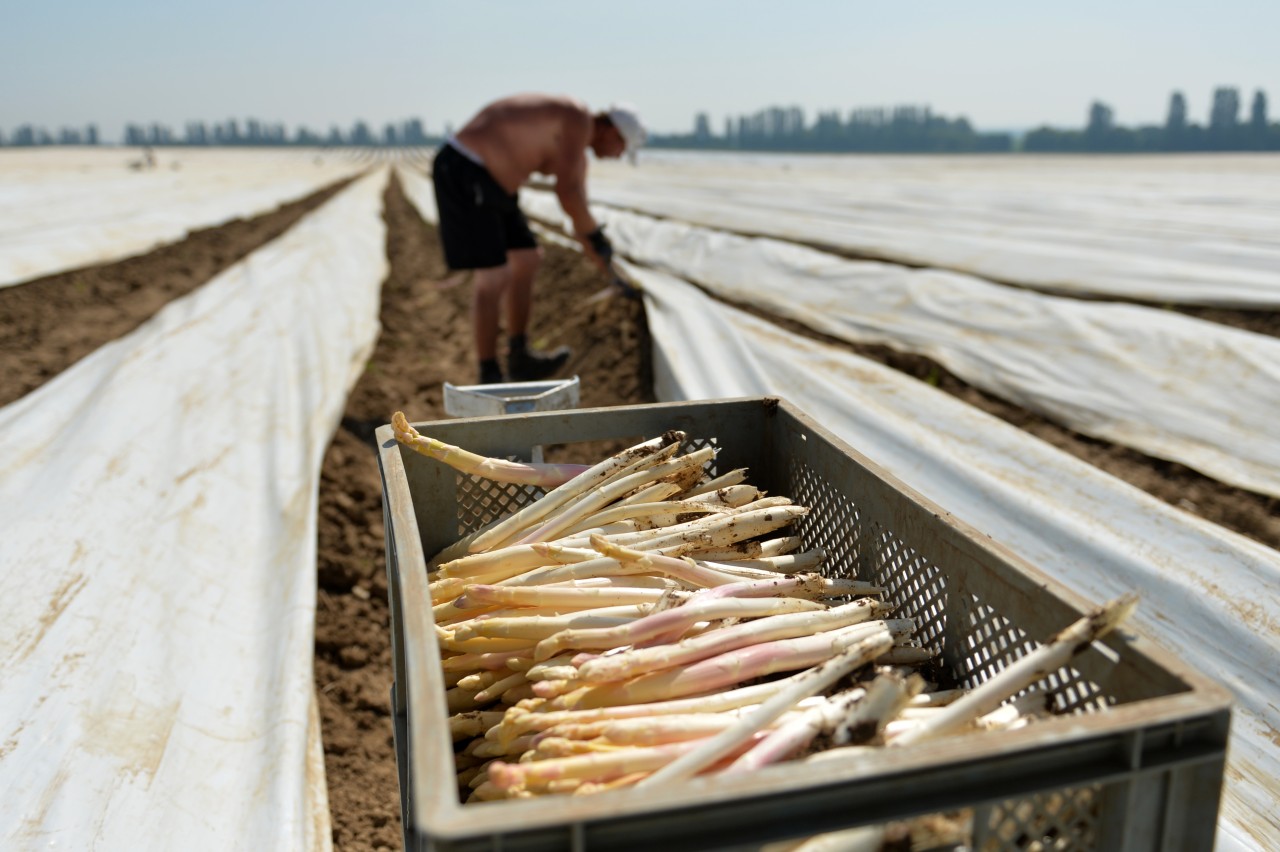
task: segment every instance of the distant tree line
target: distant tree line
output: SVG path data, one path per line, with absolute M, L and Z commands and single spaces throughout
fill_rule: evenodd
M 1172 93 L 1165 124 L 1131 128 L 1117 125 L 1112 108 L 1099 100 L 1090 105 L 1084 129 L 1058 129 L 1042 125 L 1019 138 L 1004 132 L 978 132 L 965 117 L 950 119 L 933 113 L 928 107 L 857 108 L 842 116 L 838 111 L 820 112 L 811 124 L 799 107 L 770 107 L 749 115 L 726 118 L 722 135 L 714 132 L 707 113 L 696 114 L 692 133 L 652 136 L 651 147 L 694 149 L 817 152 L 905 152 L 939 153 L 1020 151 L 1037 152 L 1123 152 L 1280 150 L 1280 125 L 1269 122 L 1266 92 L 1255 91 L 1246 117 L 1241 117 L 1242 103 L 1238 89 L 1231 87 L 1216 88 L 1206 125 L 1190 122 L 1185 98 L 1181 92 Z
M 1129 128 L 1116 124 L 1113 108 L 1101 101 L 1091 103 L 1083 129 L 1035 128 L 1019 138 L 1008 132 L 977 132 L 965 117 L 949 118 L 933 113 L 928 106 L 898 106 L 819 112 L 811 124 L 800 107 L 771 106 L 749 115 L 726 118 L 722 134 L 714 133 L 707 113 L 696 114 L 691 134 L 652 134 L 649 145 L 656 148 L 762 151 L 882 153 L 1055 152 L 1280 151 L 1280 125 L 1269 121 L 1267 96 L 1261 89 L 1255 92 L 1245 117 L 1239 92 L 1234 86 L 1215 89 L 1206 125 L 1189 120 L 1186 99 L 1180 91 L 1171 94 L 1165 124 Z M 333 125 L 325 134 L 300 126 L 290 135 L 282 124 L 249 119 L 242 124 L 234 119 L 219 123 L 189 122 L 180 135 L 161 123 L 126 125 L 123 143 L 132 146 L 418 146 L 439 144 L 441 136 L 428 134 L 421 119 L 386 124 L 379 133 L 361 120 L 345 130 Z M 0 146 L 100 145 L 97 127 L 63 128 L 55 133 L 27 124 L 0 138 Z
M 19 127 L 7 138 L 0 132 L 0 145 L 21 146 L 54 145 L 99 145 L 99 134 L 96 126 L 91 124 L 83 128 L 65 127 L 53 133 L 43 128 L 27 124 Z
M 714 134 L 707 113 L 697 114 L 692 134 L 654 135 L 650 142 L 651 147 L 762 151 L 844 152 L 910 152 L 933 153 L 1011 151 L 1014 145 L 1013 135 L 1006 133 L 982 133 L 975 130 L 966 118 L 950 119 L 934 113 L 926 106 L 904 106 L 854 109 L 844 116 L 838 111 L 819 112 L 813 124 L 807 123 L 802 108 L 774 106 L 749 115 L 726 118 L 723 135 Z
M 1131 128 L 1116 125 L 1112 107 L 1097 100 L 1089 106 L 1087 123 L 1083 130 L 1065 130 L 1043 127 L 1027 132 L 1022 141 L 1022 150 L 1040 152 L 1078 151 L 1083 152 L 1269 151 L 1280 150 L 1280 125 L 1269 122 L 1267 95 L 1260 89 L 1254 93 L 1247 118 L 1242 118 L 1240 93 L 1235 87 L 1218 87 L 1214 92 L 1207 123 L 1202 125 L 1189 121 L 1186 100 L 1181 92 L 1172 92 L 1164 124 Z
M 250 119 L 242 123 L 234 119 L 218 123 L 188 122 L 180 135 L 168 126 L 160 123 L 142 124 L 132 123 L 125 125 L 122 143 L 131 146 L 379 146 L 393 147 L 433 145 L 439 143 L 441 137 L 428 134 L 421 119 L 414 118 L 398 123 L 387 123 L 379 133 L 363 121 L 356 121 L 348 130 L 333 126 L 324 134 L 303 126 L 289 134 L 283 124 Z M 101 139 L 95 125 L 82 129 L 64 128 L 54 134 L 42 128 L 28 124 L 17 128 L 7 137 L 0 133 L 0 144 L 12 147 L 50 145 L 98 145 Z

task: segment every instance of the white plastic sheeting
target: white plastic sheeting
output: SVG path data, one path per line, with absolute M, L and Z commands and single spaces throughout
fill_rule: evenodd
M 1265 848 L 1280 834 L 1280 755 L 1274 745 L 1280 723 L 1280 553 L 1173 508 L 1022 431 L 926 385 L 866 359 L 798 337 L 709 298 L 690 285 L 667 274 L 625 266 L 643 287 L 654 346 L 656 392 L 662 400 L 782 395 L 912 487 L 1085 596 L 1100 601 L 1134 589 L 1143 595 L 1135 621 L 1139 629 L 1233 691 L 1237 699 L 1219 832 L 1220 849 Z
M 592 213 L 606 226 L 616 248 L 643 265 L 665 270 L 734 301 L 750 304 L 846 341 L 882 344 L 932 358 L 967 382 L 1088 435 L 1181 463 L 1230 485 L 1280 497 L 1280 441 L 1273 440 L 1280 418 L 1280 340 L 1153 308 L 1064 298 L 992 284 L 967 275 L 845 259 L 773 239 L 754 239 L 596 206 Z M 525 193 L 523 205 L 541 218 L 559 220 L 558 204 L 548 193 Z
M 331 842 L 313 687 L 317 490 L 322 456 L 377 336 L 380 285 L 386 274 L 381 199 L 387 172 L 382 169 L 359 180 L 277 239 L 19 401 L 0 410 L 0 503 L 5 509 L 0 588 L 7 609 L 0 623 L 0 789 L 0 846 L 10 849 L 267 849 L 328 848 Z
M 438 211 L 435 200 L 433 183 L 428 173 L 409 167 L 397 167 L 396 172 L 403 188 L 412 205 L 416 208 L 423 220 L 431 224 L 438 224 Z
M 351 157 L 312 150 L 160 149 L 154 168 L 131 168 L 142 156 L 137 149 L 91 148 L 71 149 L 45 148 L 37 149 L 0 149 L 0 287 L 71 269 L 120 260 L 184 238 L 189 231 L 263 213 L 366 169 Z
M 609 160 L 593 164 L 589 190 L 595 201 L 718 228 L 827 246 L 864 256 L 970 273 L 989 279 L 1041 289 L 1137 299 L 1154 302 L 1276 308 L 1280 300 L 1280 155 L 1261 154 L 1140 157 L 999 155 L 985 156 L 746 155 L 645 151 L 637 168 Z

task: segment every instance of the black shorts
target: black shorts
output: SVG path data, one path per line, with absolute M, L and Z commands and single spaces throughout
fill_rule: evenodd
M 535 248 L 537 243 L 515 195 L 508 193 L 485 169 L 447 143 L 438 150 L 433 163 L 433 180 L 439 219 L 439 232 L 448 267 L 454 270 L 489 268 L 506 264 L 506 251 Z

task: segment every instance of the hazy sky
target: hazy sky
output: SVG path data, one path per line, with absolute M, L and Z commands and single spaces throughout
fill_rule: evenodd
M 149 2 L 138 0 L 8 0 L 0 22 L 0 127 L 6 134 L 27 121 L 48 128 L 96 122 L 107 139 L 118 138 L 125 121 L 168 123 L 179 131 L 186 121 L 254 117 L 322 130 L 363 118 L 378 130 L 387 122 L 420 116 L 432 133 L 460 124 L 487 101 L 510 92 L 539 90 L 574 94 L 596 108 L 615 100 L 630 100 L 657 132 L 686 132 L 700 110 L 721 133 L 724 119 L 776 104 L 801 106 L 810 119 L 819 110 L 916 103 L 987 129 L 1082 125 L 1092 99 L 1110 103 L 1120 124 L 1162 122 L 1172 90 L 1184 92 L 1193 121 L 1204 122 L 1214 86 L 1235 85 L 1246 108 L 1259 87 L 1268 93 L 1273 121 L 1280 116 L 1280 1 L 1224 0 L 1194 4 L 1149 0 L 1043 2 L 855 2 L 851 0 L 651 0 L 644 2 L 553 0 L 458 0 L 430 2 L 220 0 Z

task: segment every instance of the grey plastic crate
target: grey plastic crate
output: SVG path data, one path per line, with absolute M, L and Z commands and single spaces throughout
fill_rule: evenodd
M 959 736 L 915 746 L 881 750 L 856 760 L 782 764 L 732 779 L 700 778 L 659 789 L 461 805 L 457 796 L 438 645 L 435 641 L 425 575 L 426 558 L 465 533 L 536 498 L 539 490 L 471 478 L 396 445 L 389 426 L 379 430 L 395 674 L 392 696 L 406 848 L 417 850 L 654 850 L 755 849 L 768 842 L 907 817 L 964 809 L 973 822 L 974 849 L 1077 848 L 1140 850 L 1206 850 L 1213 845 L 1230 717 L 1228 693 L 1139 636 L 1120 630 L 1087 650 L 1046 682 L 1060 717 L 1013 732 Z M 535 446 L 651 437 L 673 428 L 687 432 L 687 449 L 716 444 L 718 472 L 749 466 L 749 482 L 812 508 L 799 529 L 807 544 L 827 551 L 826 574 L 878 581 L 901 615 L 919 619 L 918 634 L 963 685 L 977 684 L 1089 609 L 1090 603 L 918 494 L 783 400 L 754 398 L 583 410 L 416 424 L 423 433 L 489 456 L 529 459 Z

